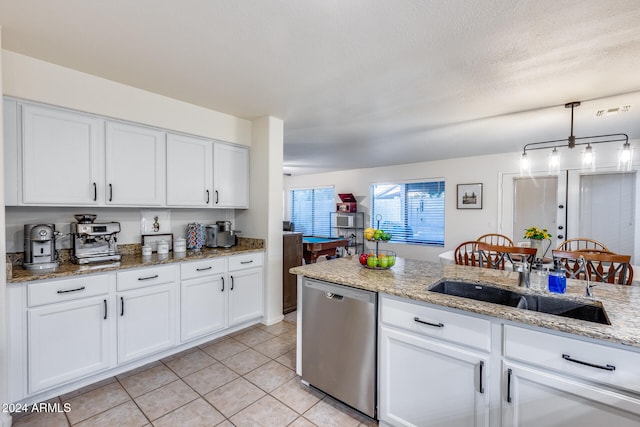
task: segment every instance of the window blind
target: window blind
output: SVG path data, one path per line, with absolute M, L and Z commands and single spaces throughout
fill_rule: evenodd
M 295 230 L 301 232 L 307 236 L 319 236 L 326 237 L 330 236 L 330 213 L 335 211 L 334 192 L 334 187 L 324 187 L 318 188 L 300 189 L 290 190 L 290 216 L 291 220 L 294 224 Z
M 375 184 L 371 186 L 371 223 L 374 228 L 378 228 L 377 217 L 381 216 L 379 228 L 392 234 L 391 242 L 444 246 L 445 194 L 444 181 L 428 181 L 426 182 L 390 184 Z

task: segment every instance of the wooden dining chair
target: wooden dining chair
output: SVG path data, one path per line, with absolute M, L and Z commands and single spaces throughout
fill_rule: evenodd
M 492 245 L 507 246 L 515 246 L 512 240 L 507 236 L 501 234 L 493 233 L 488 233 L 490 234 L 485 234 L 477 238 L 476 241 L 481 242 L 487 243 Z
M 597 282 L 601 282 L 624 285 L 631 285 L 633 278 L 633 269 L 630 263 L 631 256 L 611 253 L 599 253 L 579 251 L 564 251 L 554 250 L 553 255 L 554 260 L 560 260 L 566 271 L 567 278 L 572 278 L 584 280 L 588 277 L 590 281 Z M 584 258 L 586 270 L 582 267 L 578 261 L 581 256 Z
M 454 260 L 457 265 L 479 266 L 478 241 L 467 241 L 460 244 L 454 251 Z
M 531 248 L 512 246 L 493 245 L 481 242 L 478 242 L 478 250 L 480 255 L 479 266 L 495 269 L 504 270 L 507 262 L 513 265 L 526 260 L 529 271 L 536 258 L 537 248 Z
M 574 238 L 563 241 L 555 250 L 572 252 L 579 251 L 589 251 L 593 250 L 598 251 L 605 251 L 610 252 L 608 248 L 602 243 L 596 240 L 587 238 Z

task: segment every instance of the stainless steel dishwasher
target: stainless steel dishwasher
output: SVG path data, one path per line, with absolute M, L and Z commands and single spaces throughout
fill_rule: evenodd
M 302 287 L 302 380 L 367 415 L 373 418 L 377 418 L 376 376 L 377 364 L 377 293 L 305 278 Z

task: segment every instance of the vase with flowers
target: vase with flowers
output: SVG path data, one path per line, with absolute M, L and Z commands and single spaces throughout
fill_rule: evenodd
M 542 258 L 546 253 L 551 245 L 551 241 L 550 239 L 552 236 L 547 229 L 543 229 L 533 226 L 526 229 L 525 230 L 524 238 L 530 240 L 530 247 L 533 247 L 537 249 L 536 258 Z M 542 249 L 543 244 L 543 240 L 550 241 L 544 253 Z

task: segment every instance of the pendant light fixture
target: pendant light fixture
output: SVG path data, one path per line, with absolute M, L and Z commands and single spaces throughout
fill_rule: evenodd
M 613 142 L 624 142 L 622 147 L 618 151 L 618 168 L 622 170 L 630 170 L 632 165 L 633 149 L 628 140 L 628 135 L 623 133 L 601 135 L 580 137 L 576 137 L 573 132 L 574 116 L 574 109 L 582 104 L 579 102 L 575 101 L 565 104 L 565 108 L 571 108 L 571 121 L 570 134 L 568 138 L 562 139 L 529 143 L 524 146 L 520 161 L 520 170 L 523 175 L 528 173 L 531 165 L 531 163 L 527 155 L 527 151 L 538 150 L 551 149 L 548 159 L 548 168 L 551 173 L 558 173 L 560 165 L 560 155 L 559 148 L 565 148 L 572 149 L 578 146 L 586 146 L 582 153 L 582 163 L 584 169 L 595 169 L 595 150 L 593 146 L 599 144 Z

